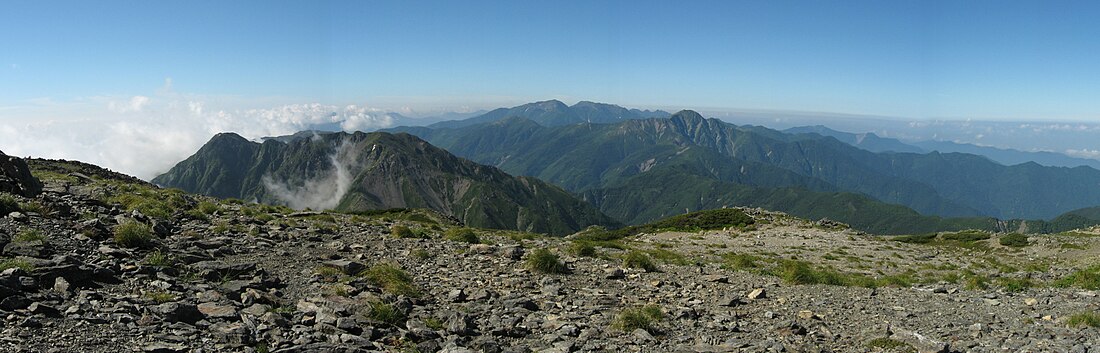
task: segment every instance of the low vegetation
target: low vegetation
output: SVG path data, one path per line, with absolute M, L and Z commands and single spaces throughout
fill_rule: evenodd
M 640 307 L 625 309 L 617 315 L 612 324 L 612 327 L 627 332 L 631 332 L 635 330 L 640 329 L 651 332 L 655 332 L 656 324 L 665 317 L 660 307 L 654 304 L 650 304 Z
M 323 282 L 335 282 L 341 279 L 345 275 L 339 268 L 328 266 L 320 266 L 314 269 L 314 273 L 320 277 Z
M 1002 246 L 1015 247 L 1025 247 L 1029 245 L 1028 237 L 1026 235 L 1017 233 L 1012 233 L 1003 235 L 999 238 L 999 242 Z
M 1096 265 L 1083 269 L 1077 270 L 1065 277 L 1055 281 L 1054 285 L 1058 287 L 1074 287 L 1089 290 L 1100 290 L 1100 265 Z
M 568 267 L 560 260 L 558 256 L 549 250 L 544 248 L 540 248 L 533 251 L 528 255 L 525 264 L 528 269 L 537 272 L 549 274 L 563 274 L 568 273 Z
M 117 225 L 114 229 L 114 238 L 115 243 L 121 246 L 129 248 L 141 248 L 150 246 L 153 239 L 152 229 L 149 226 L 139 222 L 132 221 L 128 221 Z
M 915 353 L 919 351 L 907 343 L 886 337 L 881 337 L 872 340 L 867 343 L 866 346 L 870 351 L 881 350 L 903 353 Z
M 644 225 L 632 226 L 610 231 L 604 230 L 591 230 L 581 234 L 577 239 L 600 241 L 619 239 L 643 233 L 651 233 L 667 231 L 690 232 L 730 228 L 744 229 L 756 223 L 752 217 L 737 209 L 715 209 L 688 213 L 663 219 Z
M 1071 315 L 1066 321 L 1066 324 L 1071 327 L 1089 327 L 1096 328 L 1100 327 L 1100 314 L 1093 312 L 1083 312 Z
M 791 260 L 787 260 L 781 262 L 775 271 L 777 275 L 787 283 L 792 284 L 820 284 L 844 286 L 851 285 L 852 281 L 835 271 L 824 269 L 815 269 L 810 263 L 803 261 Z
M 371 321 L 391 326 L 397 326 L 401 324 L 405 321 L 405 315 L 392 305 L 377 300 L 368 302 L 364 316 Z
M 964 249 L 983 251 L 990 250 L 986 241 L 992 238 L 993 234 L 979 230 L 962 230 L 964 231 L 941 233 L 930 233 L 914 235 L 894 236 L 892 240 L 906 243 L 956 247 Z M 1009 241 L 1015 246 L 1019 242 L 1014 236 L 1010 236 Z M 1023 240 L 1026 242 L 1026 235 Z
M 40 231 L 33 229 L 28 229 L 22 231 L 11 239 L 15 242 L 24 242 L 41 241 L 45 239 L 44 235 Z
M 421 236 L 408 227 L 403 225 L 395 225 L 391 227 L 391 234 L 398 238 L 402 238 L 406 239 L 411 238 L 421 238 Z
M 414 285 L 412 277 L 406 272 L 395 264 L 387 263 L 380 263 L 370 267 L 360 275 L 373 284 L 380 287 L 385 291 L 397 295 L 403 295 L 413 297 L 419 296 L 419 292 Z
M 161 291 L 152 291 L 145 293 L 145 297 L 154 302 L 160 304 L 174 301 L 178 298 L 173 294 L 165 291 Z
M 655 272 L 659 270 L 648 254 L 638 251 L 629 251 L 623 257 L 623 266 L 629 268 L 641 269 L 647 272 Z
M 20 211 L 20 208 L 19 204 L 13 196 L 6 194 L 0 194 L 0 216 L 6 215 L 12 212 Z
M 579 241 L 575 241 L 570 244 L 568 250 L 570 254 L 580 257 L 596 257 L 598 254 L 596 247 L 590 242 Z
M 448 240 L 473 244 L 476 244 L 482 242 L 478 236 L 471 228 L 452 228 L 448 230 L 445 234 L 444 238 Z
M 144 264 L 155 267 L 159 267 L 164 268 L 171 267 L 175 264 L 175 260 L 167 253 L 158 249 L 150 253 L 144 260 Z
M 164 219 L 170 218 L 178 211 L 182 212 L 191 208 L 192 201 L 188 199 L 183 191 L 176 189 L 163 189 L 131 183 L 111 182 L 116 187 L 116 191 L 113 195 L 106 198 L 105 202 L 118 204 L 130 211 L 137 211 L 146 216 Z
M 727 269 L 738 270 L 749 270 L 758 268 L 762 259 L 758 256 L 747 254 L 742 254 L 728 253 L 722 255 L 722 267 Z
M 34 270 L 34 266 L 27 261 L 20 259 L 0 259 L 0 271 L 1 271 L 13 268 L 17 268 L 21 269 L 26 272 L 30 272 Z
M 1004 291 L 1013 293 L 1025 291 L 1035 285 L 1030 279 L 1024 278 L 1006 278 L 1002 277 L 997 279 L 997 283 Z

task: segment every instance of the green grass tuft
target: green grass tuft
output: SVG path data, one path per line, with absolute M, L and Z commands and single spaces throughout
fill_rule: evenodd
M 370 320 L 379 323 L 391 326 L 400 326 L 405 320 L 405 315 L 392 305 L 379 301 L 372 301 L 368 303 L 367 311 L 364 316 Z
M 966 290 L 984 290 L 989 288 L 989 281 L 988 277 L 983 276 L 972 273 L 968 273 L 964 278 L 963 288 Z
M 919 351 L 907 343 L 886 337 L 880 337 L 872 340 L 866 344 L 866 347 L 871 350 L 885 350 L 893 352 L 910 353 L 915 353 Z
M 413 284 L 413 279 L 409 274 L 395 264 L 387 263 L 380 263 L 370 267 L 359 275 L 365 278 L 371 283 L 380 287 L 386 292 L 397 295 L 403 295 L 413 297 L 419 296 L 419 292 Z
M 570 244 L 568 251 L 569 253 L 575 256 L 582 257 L 596 257 L 598 254 L 596 247 L 592 242 L 582 241 L 575 241 Z
M 736 270 L 747 270 L 759 268 L 761 266 L 757 263 L 761 261 L 761 258 L 757 256 L 749 254 L 742 254 L 728 253 L 722 255 L 722 267 L 727 269 Z
M 611 231 L 595 228 L 587 229 L 575 238 L 581 240 L 603 241 L 619 239 L 643 233 L 652 233 L 666 231 L 693 232 L 729 228 L 745 229 L 756 223 L 752 218 L 738 209 L 713 209 L 693 212 L 666 218 L 644 225 L 627 227 Z
M 965 230 L 960 232 L 949 233 L 941 235 L 942 239 L 947 241 L 968 242 L 973 242 L 991 239 L 991 234 L 977 230 Z
M 1078 270 L 1063 278 L 1058 280 L 1053 284 L 1057 287 L 1075 287 L 1090 290 L 1100 290 L 1100 265 L 1095 265 L 1085 269 Z
M 1070 316 L 1066 321 L 1066 324 L 1071 327 L 1080 327 L 1084 326 L 1091 327 L 1095 328 L 1100 327 L 1100 314 L 1093 312 L 1082 312 Z
M 6 270 L 12 268 L 19 268 L 28 273 L 34 270 L 34 266 L 29 262 L 24 260 L 18 259 L 5 259 L 0 261 L 0 271 Z
M 24 242 L 41 241 L 45 240 L 45 236 L 41 234 L 41 232 L 35 229 L 28 229 L 21 232 L 12 238 L 12 242 Z
M 319 275 L 324 282 L 335 282 L 343 278 L 344 274 L 341 269 L 335 267 L 327 266 L 318 266 L 314 271 L 315 274 Z
M 391 227 L 391 234 L 398 238 L 408 239 L 417 238 L 421 238 L 421 236 L 413 231 L 409 227 L 401 225 L 395 225 Z
M 478 236 L 472 229 L 468 228 L 450 228 L 445 234 L 444 238 L 448 240 L 459 242 L 463 242 L 472 244 L 476 244 L 482 242 Z
M 918 244 L 928 244 L 933 242 L 937 237 L 937 233 L 928 233 L 928 234 L 896 236 L 890 239 L 895 241 L 907 243 Z
M 415 249 L 410 252 L 410 255 L 414 258 L 420 260 L 427 260 L 433 257 L 433 256 L 429 251 L 422 249 Z
M 1014 293 L 1022 292 L 1034 286 L 1034 284 L 1030 279 L 1024 278 L 1006 278 L 1002 277 L 997 279 L 997 283 L 1004 291 Z
M 144 263 L 149 266 L 166 268 L 174 266 L 175 261 L 169 254 L 158 249 L 158 250 L 152 252 L 144 259 Z
M 161 304 L 174 301 L 177 299 L 175 295 L 171 293 L 163 291 L 150 291 L 145 294 L 145 297 L 154 302 Z
M 558 256 L 549 250 L 544 248 L 534 250 L 528 256 L 525 263 L 527 268 L 533 271 L 548 274 L 564 274 L 568 273 L 568 269 L 564 263 L 562 263 Z
M 635 308 L 625 309 L 617 315 L 611 327 L 627 332 L 631 332 L 637 329 L 642 329 L 651 332 L 654 330 L 656 323 L 663 319 L 664 315 L 660 307 L 654 304 L 650 304 L 645 306 Z
M 844 286 L 849 284 L 842 275 L 836 272 L 827 270 L 815 270 L 808 262 L 792 260 L 786 260 L 781 262 L 777 271 L 779 277 L 789 284 L 820 284 Z
M 623 256 L 623 266 L 629 268 L 643 269 L 647 272 L 656 272 L 658 269 L 656 265 L 652 260 L 649 255 L 639 251 L 630 251 Z
M 148 247 L 151 243 L 153 239 L 153 235 L 150 227 L 141 223 L 132 221 L 128 221 L 117 225 L 114 229 L 114 239 L 115 243 L 121 246 L 131 248 L 139 248 Z
M 12 212 L 16 212 L 21 210 L 19 204 L 14 197 L 5 193 L 6 194 L 0 194 L 0 216 L 5 216 Z
M 1025 247 L 1029 245 L 1028 237 L 1026 235 L 1017 233 L 1012 233 L 1003 235 L 999 238 L 999 242 L 1002 246 L 1015 247 Z

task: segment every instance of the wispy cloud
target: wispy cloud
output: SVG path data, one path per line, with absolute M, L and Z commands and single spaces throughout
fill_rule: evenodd
M 335 208 L 350 188 L 353 180 L 352 170 L 359 168 L 361 151 L 353 149 L 353 144 L 344 141 L 330 157 L 331 169 L 322 173 L 314 178 L 305 180 L 298 185 L 285 181 L 278 180 L 267 174 L 261 179 L 265 188 L 270 194 L 290 207 L 296 209 L 307 209 L 323 210 Z

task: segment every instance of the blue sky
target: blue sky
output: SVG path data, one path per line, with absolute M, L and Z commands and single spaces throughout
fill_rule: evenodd
M 1100 159 L 1100 148 L 1088 137 L 1100 134 L 1100 1 L 781 1 L 439 1 L 14 1 L 0 3 L 0 150 L 13 155 L 82 160 L 149 179 L 194 152 L 215 133 L 229 131 L 251 138 L 288 134 L 322 124 L 337 124 L 344 130 L 370 130 L 401 124 L 390 112 L 416 117 L 451 111 L 468 112 L 549 99 L 607 102 L 635 108 L 692 109 L 739 124 L 763 121 L 773 127 L 796 121 L 766 120 L 773 116 L 838 117 L 859 123 L 859 131 L 881 131 L 883 121 L 941 120 L 986 121 L 1039 121 L 1046 125 L 1008 124 L 1002 137 L 1018 136 L 1011 131 L 1084 131 L 1084 138 L 997 138 L 999 147 L 1056 151 Z M 999 128 L 971 132 L 966 142 L 989 143 Z
M 0 106 L 17 106 L 45 98 L 58 102 L 106 96 L 152 95 L 170 77 L 174 91 L 198 95 L 284 103 L 359 104 L 393 110 L 398 107 L 485 108 L 539 99 L 594 100 L 641 107 L 770 109 L 880 115 L 909 118 L 1100 120 L 1100 23 L 1098 2 L 1006 1 L 715 1 L 669 2 L 623 1 L 536 2 L 296 1 L 107 1 L 101 2 L 11 1 L 0 14 Z

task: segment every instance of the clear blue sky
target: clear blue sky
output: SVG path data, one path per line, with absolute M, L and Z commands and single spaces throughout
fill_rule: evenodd
M 62 101 L 98 96 L 149 95 L 170 76 L 175 91 L 214 97 L 279 98 L 289 103 L 360 104 L 429 104 L 447 97 L 489 107 L 501 101 L 535 99 L 591 100 L 646 107 L 774 109 L 884 115 L 914 118 L 1057 119 L 1100 120 L 1100 1 L 692 1 L 686 2 L 612 1 L 440 1 L 346 1 L 78 1 L 41 1 L 4 1 L 0 17 L 0 108 L 43 98 Z

